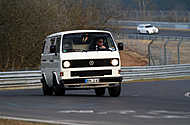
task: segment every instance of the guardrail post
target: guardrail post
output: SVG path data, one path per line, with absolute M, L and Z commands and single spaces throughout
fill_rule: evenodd
M 148 57 L 149 57 L 149 64 L 148 65 L 150 66 L 151 65 L 151 57 L 153 57 L 151 56 L 151 45 L 152 45 L 152 43 L 154 42 L 153 40 L 148 44 Z M 154 62 L 153 63 L 154 63 Z M 155 65 L 155 64 L 154 64 Z
M 167 65 L 167 47 L 166 49 L 167 45 L 167 44 L 169 40 L 166 40 L 164 44 L 164 65 Z
M 180 40 L 177 45 L 177 49 L 178 57 L 178 64 L 180 64 L 180 46 L 183 41 L 184 40 Z

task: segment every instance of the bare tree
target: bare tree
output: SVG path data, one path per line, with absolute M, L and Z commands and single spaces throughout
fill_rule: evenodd
M 152 0 L 135 0 L 135 1 L 137 4 L 138 9 L 142 16 L 143 14 L 144 18 L 146 16 L 146 12 L 149 8 L 150 11 L 151 8 Z
M 88 28 L 98 29 L 105 25 L 109 19 L 116 17 L 119 15 L 117 12 L 119 4 L 116 4 L 115 0 L 98 0 L 94 1 L 90 0 L 78 0 L 80 1 L 72 0 L 0 0 L 0 47 L 0 69 L 1 71 L 13 69 L 22 69 L 26 67 L 32 68 L 35 67 L 39 67 L 40 63 L 40 55 L 42 46 L 42 42 L 45 36 L 50 33 L 62 31 L 66 30 L 79 29 L 90 29 Z

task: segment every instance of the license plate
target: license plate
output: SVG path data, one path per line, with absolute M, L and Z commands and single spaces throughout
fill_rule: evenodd
M 85 83 L 98 83 L 99 81 L 99 79 L 85 79 Z

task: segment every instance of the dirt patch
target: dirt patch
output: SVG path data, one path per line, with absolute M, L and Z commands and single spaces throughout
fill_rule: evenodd
M 141 55 L 133 51 L 129 50 L 125 50 L 120 52 L 121 61 L 121 65 L 124 66 L 146 66 L 148 63 L 148 58 Z

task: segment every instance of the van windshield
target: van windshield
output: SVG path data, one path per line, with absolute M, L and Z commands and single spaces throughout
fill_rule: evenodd
M 110 34 L 106 33 L 96 33 L 92 32 L 94 33 L 79 33 L 67 34 L 63 36 L 62 45 L 62 51 L 63 53 L 70 52 L 79 52 L 96 51 L 116 51 L 116 48 L 113 40 Z

